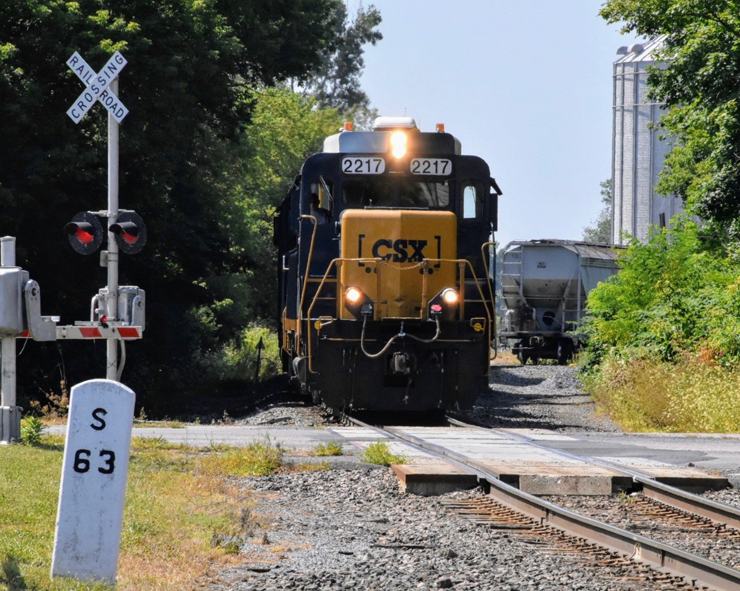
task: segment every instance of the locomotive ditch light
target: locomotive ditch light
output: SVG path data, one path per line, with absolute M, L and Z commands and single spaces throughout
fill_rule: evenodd
M 80 254 L 87 255 L 95 253 L 102 243 L 103 237 L 103 228 L 100 222 L 96 216 L 89 212 L 79 212 L 74 216 L 70 222 L 65 225 L 64 230 L 73 249 Z
M 392 155 L 396 158 L 399 159 L 406 155 L 408 139 L 405 133 L 401 131 L 393 131 L 390 136 L 390 142 Z
M 428 310 L 428 319 L 433 320 L 439 319 L 446 320 L 453 320 L 455 312 L 460 299 L 459 292 L 453 288 L 443 288 L 435 297 L 430 300 Z
M 344 303 L 345 307 L 353 316 L 359 320 L 364 318 L 365 316 L 373 314 L 374 306 L 374 302 L 357 287 L 348 287 L 344 293 Z
M 116 222 L 109 227 L 109 231 L 115 235 L 115 239 L 121 252 L 127 254 L 136 254 L 141 251 L 146 242 L 147 236 L 147 232 L 146 227 L 141 217 L 133 211 L 121 211 L 118 216 Z

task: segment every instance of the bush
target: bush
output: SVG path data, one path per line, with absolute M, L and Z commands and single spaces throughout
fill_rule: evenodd
M 682 220 L 672 229 L 654 233 L 647 244 L 633 242 L 619 257 L 620 273 L 610 281 L 600 285 L 590 293 L 587 306 L 590 318 L 585 327 L 588 343 L 588 365 L 595 365 L 607 357 L 669 361 L 678 361 L 683 353 L 703 357 L 727 368 L 737 365 L 740 358 L 740 264 L 728 251 L 715 247 L 709 250 L 701 239 L 697 225 L 691 221 Z
M 36 445 L 40 444 L 43 427 L 43 423 L 37 418 L 33 416 L 28 416 L 21 421 L 21 441 L 27 445 Z
M 277 334 L 266 327 L 252 324 L 240 333 L 239 337 L 222 348 L 206 355 L 201 360 L 201 365 L 205 373 L 218 383 L 231 382 L 246 382 L 263 381 L 273 377 L 281 372 L 280 350 Z M 261 338 L 264 348 L 259 355 L 260 365 L 257 373 L 258 347 Z

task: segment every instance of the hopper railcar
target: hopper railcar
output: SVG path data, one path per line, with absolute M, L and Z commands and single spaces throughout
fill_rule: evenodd
M 500 339 L 513 344 L 512 351 L 523 365 L 530 361 L 535 364 L 541 359 L 554 359 L 561 365 L 568 364 L 581 345 L 580 327 L 585 314 L 588 295 L 596 286 L 618 272 L 617 255 L 619 246 L 604 244 L 563 240 L 543 239 L 544 240 L 515 241 L 508 244 L 503 251 L 501 279 L 502 298 L 501 325 L 498 334 Z
M 324 141 L 323 151 L 308 158 L 276 213 L 274 238 L 278 251 L 278 310 L 283 368 L 304 393 L 338 413 L 351 410 L 420 411 L 470 408 L 477 394 L 487 388 L 494 315 L 494 298 L 487 261 L 496 224 L 499 189 L 483 159 L 461 154 L 460 142 L 438 125 L 436 132 L 420 132 L 412 118 L 382 118 L 377 119 L 372 131 L 352 131 L 351 126 Z

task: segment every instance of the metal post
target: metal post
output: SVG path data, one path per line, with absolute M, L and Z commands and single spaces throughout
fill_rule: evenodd
M 20 437 L 20 410 L 16 405 L 16 337 L 3 337 L 1 346 L 2 358 L 0 409 L 0 444 L 6 444 Z M 0 267 L 16 267 L 15 238 L 8 236 L 0 238 Z
M 119 199 L 118 189 L 119 185 L 119 124 L 109 112 L 108 119 L 108 227 L 115 223 L 118 215 Z M 109 321 L 117 321 L 119 277 L 118 269 L 119 255 L 118 245 L 114 234 L 108 231 L 108 273 L 106 313 Z M 107 339 L 107 362 L 106 379 L 117 381 L 118 367 L 118 339 Z M 109 89 L 114 95 L 118 95 L 118 78 L 111 82 Z

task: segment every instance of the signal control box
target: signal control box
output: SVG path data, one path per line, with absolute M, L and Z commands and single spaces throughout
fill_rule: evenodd
M 23 306 L 24 294 L 24 287 L 29 280 L 29 273 L 18 267 L 0 267 L 0 337 L 15 337 L 20 335 L 26 330 Z
M 118 290 L 117 308 L 115 316 L 117 322 L 125 326 L 137 326 L 143 331 L 145 328 L 145 291 L 135 286 L 120 286 Z M 91 308 L 91 322 L 97 324 L 103 322 L 103 317 L 110 318 L 114 317 L 107 309 L 107 298 L 108 292 L 107 288 L 102 288 L 97 295 L 93 296 Z

